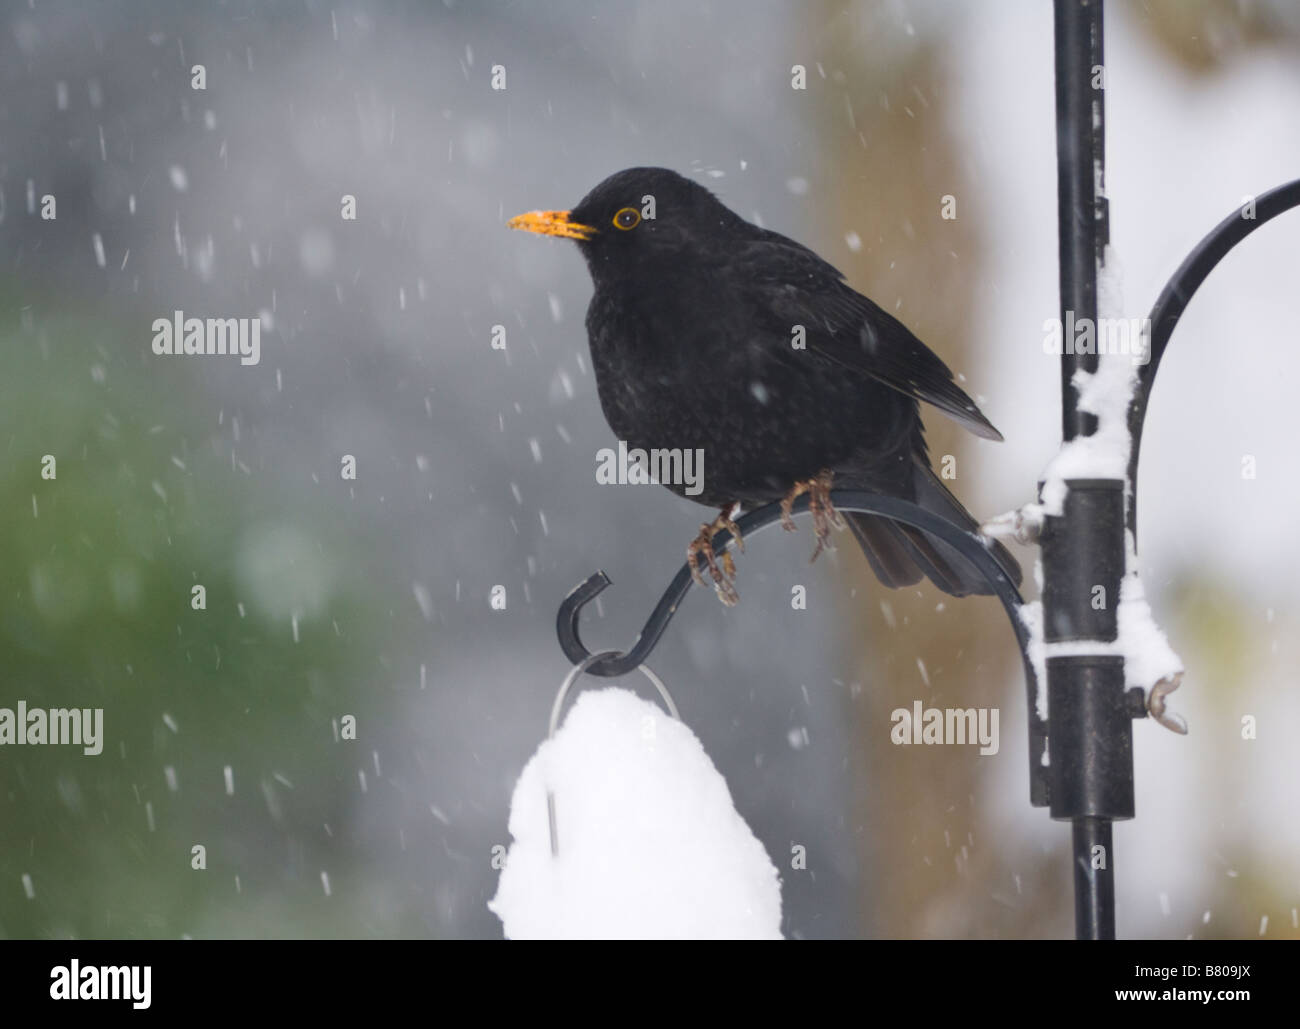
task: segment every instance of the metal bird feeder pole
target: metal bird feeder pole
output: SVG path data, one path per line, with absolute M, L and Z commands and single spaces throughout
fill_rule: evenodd
M 1140 688 L 1126 689 L 1123 657 L 1080 653 L 1047 659 L 1048 720 L 1041 719 L 1038 706 L 1039 683 L 1029 653 L 1030 635 L 1019 613 L 1024 600 L 977 535 L 906 500 L 855 490 L 832 490 L 831 500 L 840 511 L 880 515 L 934 534 L 965 557 L 1005 607 L 1020 649 L 1026 684 L 1030 803 L 1048 807 L 1053 818 L 1072 822 L 1076 933 L 1081 940 L 1115 938 L 1113 821 L 1135 817 L 1132 719 L 1144 717 L 1153 699 Z M 1114 642 L 1117 637 L 1117 604 L 1126 567 L 1126 530 L 1136 535 L 1137 466 L 1142 430 L 1153 381 L 1172 333 L 1196 290 L 1225 255 L 1251 232 L 1283 212 L 1300 207 L 1300 179 L 1262 194 L 1246 209 L 1230 214 L 1195 247 L 1165 286 L 1150 313 L 1150 358 L 1141 368 L 1127 419 L 1132 442 L 1126 479 L 1070 479 L 1061 515 L 1046 518 L 1041 531 L 1044 642 Z M 1104 192 L 1103 0 L 1054 0 L 1061 326 L 1097 318 L 1097 282 L 1108 238 L 1108 210 Z M 582 609 L 611 584 L 600 570 L 570 591 L 557 612 L 557 637 L 567 658 L 587 674 L 613 678 L 640 668 L 661 638 L 693 582 L 684 564 L 663 594 L 630 650 L 593 653 L 581 640 L 579 626 Z M 1096 431 L 1096 418 L 1079 407 L 1074 375 L 1097 370 L 1099 355 L 1071 353 L 1062 356 L 1062 429 L 1066 442 Z M 780 520 L 780 504 L 773 503 L 744 514 L 736 523 L 746 537 Z M 730 535 L 725 529 L 712 539 L 718 552 L 729 544 Z M 1094 609 L 1092 600 L 1096 586 L 1105 589 L 1106 604 Z M 794 515 L 808 511 L 807 495 L 793 504 Z
M 1235 245 L 1279 214 L 1300 206 L 1300 179 L 1270 190 L 1223 220 L 1192 251 L 1168 281 L 1149 314 L 1149 348 L 1127 416 L 1131 445 L 1126 480 L 1071 480 L 1061 517 L 1046 519 L 1042 533 L 1044 641 L 1114 641 L 1117 636 L 1117 602 L 1126 559 L 1125 530 L 1137 536 L 1137 475 L 1141 438 L 1152 385 L 1171 335 L 1196 290 Z M 1049 758 L 1048 792 L 1052 817 L 1073 822 L 1076 934 L 1079 939 L 1115 938 L 1113 821 L 1135 817 L 1131 718 L 1143 718 L 1154 699 L 1136 687 L 1126 692 L 1122 657 L 1073 655 L 1047 659 Z M 1104 107 L 1103 0 L 1054 0 L 1061 325 L 1097 317 L 1097 280 L 1109 235 L 1109 213 L 1104 191 Z M 1097 354 L 1062 354 L 1063 437 L 1066 441 L 1095 432 L 1096 418 L 1079 409 L 1073 375 L 1097 370 Z M 1104 587 L 1107 603 L 1098 611 L 1090 603 L 1096 586 Z
M 1052 818 L 1072 821 L 1076 935 L 1082 939 L 1114 939 L 1115 929 L 1112 822 L 1135 816 L 1131 711 L 1124 694 L 1125 670 L 1122 656 L 1069 655 L 1047 659 L 1047 682 L 1050 737 L 1049 793 Z M 1097 277 L 1109 237 L 1107 202 L 1104 195 L 1104 112 L 1103 13 L 1101 0 L 1054 0 L 1060 299 L 1061 326 L 1097 322 Z M 1047 518 L 1041 532 L 1044 642 L 1117 640 L 1117 609 L 1125 563 L 1125 484 L 1122 479 L 1067 480 L 1068 491 L 1061 516 Z M 1078 354 L 1068 345 L 1063 348 L 1061 374 L 1064 440 L 1090 435 L 1097 429 L 1096 417 L 1079 409 L 1075 373 L 1097 371 L 1098 354 Z M 1093 604 L 1096 587 L 1104 589 L 1102 605 Z

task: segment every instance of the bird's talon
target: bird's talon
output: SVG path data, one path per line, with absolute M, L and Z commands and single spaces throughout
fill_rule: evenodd
M 700 586 L 707 585 L 700 566 L 702 556 L 712 576 L 716 568 L 716 562 L 711 543 L 712 534 L 711 527 L 708 523 L 703 523 L 699 534 L 687 548 L 687 561 L 694 582 Z
M 706 585 L 705 581 L 700 571 L 698 563 L 698 556 L 692 545 L 687 552 L 687 560 L 693 582 L 698 585 L 702 586 Z
M 809 481 L 800 481 L 795 483 L 791 490 L 781 501 L 781 524 L 783 529 L 789 532 L 796 531 L 796 526 L 791 513 L 794 502 L 801 495 L 809 490 Z
M 732 517 L 733 513 L 738 510 L 738 504 L 722 511 L 714 525 L 729 532 L 739 551 L 744 553 L 744 542 L 740 529 Z
M 843 529 L 845 525 L 844 519 L 834 506 L 830 497 L 834 475 L 828 470 L 822 470 L 813 478 L 796 482 L 781 503 L 781 525 L 788 531 L 793 531 L 795 526 L 791 513 L 795 500 L 806 492 L 809 496 L 809 512 L 812 517 L 814 534 L 818 542 L 809 563 L 814 562 L 824 549 L 834 549 L 830 539 L 831 529 Z
M 687 561 L 694 582 L 699 585 L 706 585 L 700 565 L 702 559 L 711 579 L 716 594 L 725 606 L 734 606 L 739 598 L 734 582 L 736 571 L 734 561 L 729 551 L 723 550 L 720 561 L 713 547 L 713 537 L 724 529 L 730 532 L 740 548 L 744 549 L 738 528 L 729 516 L 735 505 L 728 505 L 713 522 L 702 524 L 698 535 L 687 548 Z

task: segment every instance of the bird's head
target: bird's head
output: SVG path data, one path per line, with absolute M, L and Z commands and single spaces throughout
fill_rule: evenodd
M 511 218 L 508 227 L 576 240 L 596 281 L 671 262 L 678 265 L 706 255 L 731 237 L 745 223 L 721 203 L 709 190 L 669 169 L 647 167 L 627 169 L 606 178 L 569 211 L 534 211 Z

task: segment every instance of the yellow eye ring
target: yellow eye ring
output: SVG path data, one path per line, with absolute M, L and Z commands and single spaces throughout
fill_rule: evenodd
M 641 215 L 637 209 L 630 207 L 626 207 L 619 210 L 614 216 L 611 223 L 617 228 L 624 231 L 628 231 L 636 227 L 641 220 Z

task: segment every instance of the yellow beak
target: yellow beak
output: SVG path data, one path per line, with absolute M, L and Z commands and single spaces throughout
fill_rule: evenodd
M 590 240 L 597 230 L 593 227 L 572 221 L 567 211 L 534 211 L 515 216 L 509 220 L 507 227 L 541 234 L 579 240 Z

